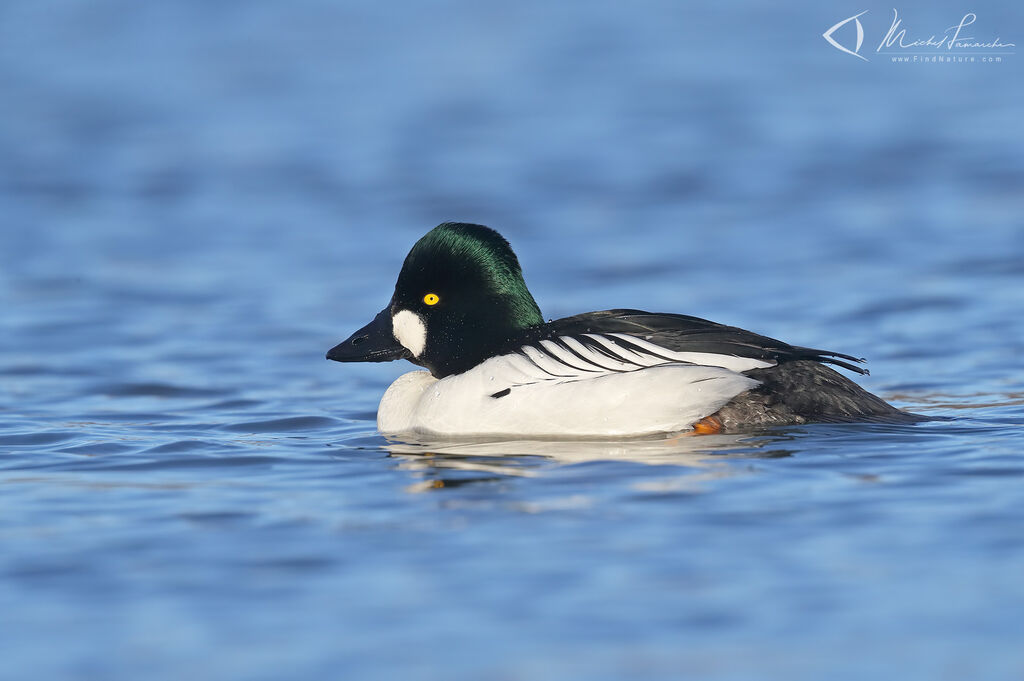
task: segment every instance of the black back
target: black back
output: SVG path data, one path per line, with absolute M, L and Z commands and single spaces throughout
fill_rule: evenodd
M 846 354 L 792 345 L 736 327 L 727 326 L 696 317 L 676 314 L 654 313 L 630 309 L 611 310 L 587 313 L 552 321 L 534 330 L 537 339 L 588 333 L 621 333 L 637 336 L 652 343 L 677 352 L 706 352 L 758 359 L 780 363 L 801 360 L 809 360 L 837 365 L 860 374 L 867 374 L 868 370 L 851 363 L 865 360 Z

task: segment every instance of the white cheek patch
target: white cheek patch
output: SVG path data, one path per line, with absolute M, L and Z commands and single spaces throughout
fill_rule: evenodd
M 408 310 L 401 310 L 393 316 L 392 320 L 394 337 L 417 358 L 421 355 L 425 347 L 427 332 L 425 324 L 421 316 Z

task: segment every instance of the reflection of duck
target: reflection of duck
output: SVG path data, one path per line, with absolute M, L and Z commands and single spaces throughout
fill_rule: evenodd
M 710 456 L 741 447 L 745 449 L 756 446 L 747 435 L 733 433 L 696 438 L 689 432 L 679 435 L 627 440 L 533 439 L 499 441 L 478 439 L 435 441 L 405 437 L 400 441 L 391 439 L 386 448 L 390 453 L 417 456 L 443 457 L 455 462 L 458 467 L 478 461 L 501 464 L 502 458 L 517 460 L 521 463 L 528 457 L 538 457 L 565 464 L 604 460 L 630 461 L 639 463 L 701 466 Z
M 496 441 L 483 439 L 432 441 L 427 439 L 405 438 L 401 441 L 390 439 L 385 448 L 394 457 L 401 460 L 400 467 L 425 474 L 426 479 L 410 487 L 410 491 L 423 491 L 498 480 L 509 477 L 532 477 L 541 473 L 549 464 L 564 465 L 600 461 L 616 461 L 661 466 L 676 466 L 701 470 L 696 474 L 687 474 L 685 484 L 689 486 L 707 479 L 735 475 L 741 469 L 726 462 L 723 454 L 743 457 L 788 456 L 784 449 L 766 452 L 759 449 L 767 442 L 739 434 L 723 434 L 693 437 L 691 433 L 627 440 L 543 440 L 537 439 Z M 658 484 L 673 486 L 680 484 L 675 475 Z
M 850 355 L 789 345 L 745 330 L 693 317 L 628 310 L 592 312 L 545 323 L 526 286 L 515 254 L 499 233 L 477 224 L 442 223 L 418 241 L 405 259 L 391 302 L 372 322 L 329 351 L 327 358 L 342 362 L 408 359 L 430 370 L 406 373 L 389 386 L 378 409 L 378 428 L 385 433 L 421 432 L 446 435 L 505 434 L 528 436 L 624 436 L 690 430 L 709 434 L 727 429 L 820 421 L 908 421 L 917 418 L 887 404 L 824 364 L 829 363 L 863 374 Z

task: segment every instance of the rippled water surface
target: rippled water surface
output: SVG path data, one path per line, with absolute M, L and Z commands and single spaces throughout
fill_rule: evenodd
M 781 10 L 613 4 L 485 4 L 208 3 L 6 2 L 0 10 L 0 650 L 0 678 L 207 679 L 1024 678 L 1024 97 L 1021 54 L 996 64 L 898 64 L 859 60 L 826 45 L 820 33 L 850 12 L 810 3 Z M 491 224 L 511 239 L 546 317 L 620 306 L 705 316 L 801 344 L 867 356 L 872 374 L 858 381 L 903 407 L 944 419 L 912 426 L 814 425 L 747 434 L 615 442 L 388 442 L 374 430 L 378 397 L 408 365 L 340 365 L 323 361 L 325 351 L 384 307 L 407 249 L 427 229 L 448 218 Z M 977 34 L 1024 40 L 1024 16 L 1015 4 L 963 7 L 950 2 L 898 9 L 913 32 L 939 32 L 975 11 Z M 889 26 L 892 8 L 875 6 L 863 17 L 866 55 Z

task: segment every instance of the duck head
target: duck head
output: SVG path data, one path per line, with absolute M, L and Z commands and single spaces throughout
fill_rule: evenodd
M 540 310 L 526 286 L 518 260 L 507 241 L 497 232 L 482 225 L 446 222 L 435 227 L 415 244 L 405 259 L 390 302 L 371 322 L 331 349 L 326 359 L 344 362 L 376 362 L 406 359 L 425 367 L 437 378 L 464 372 L 491 356 L 500 353 L 526 329 L 543 323 Z

